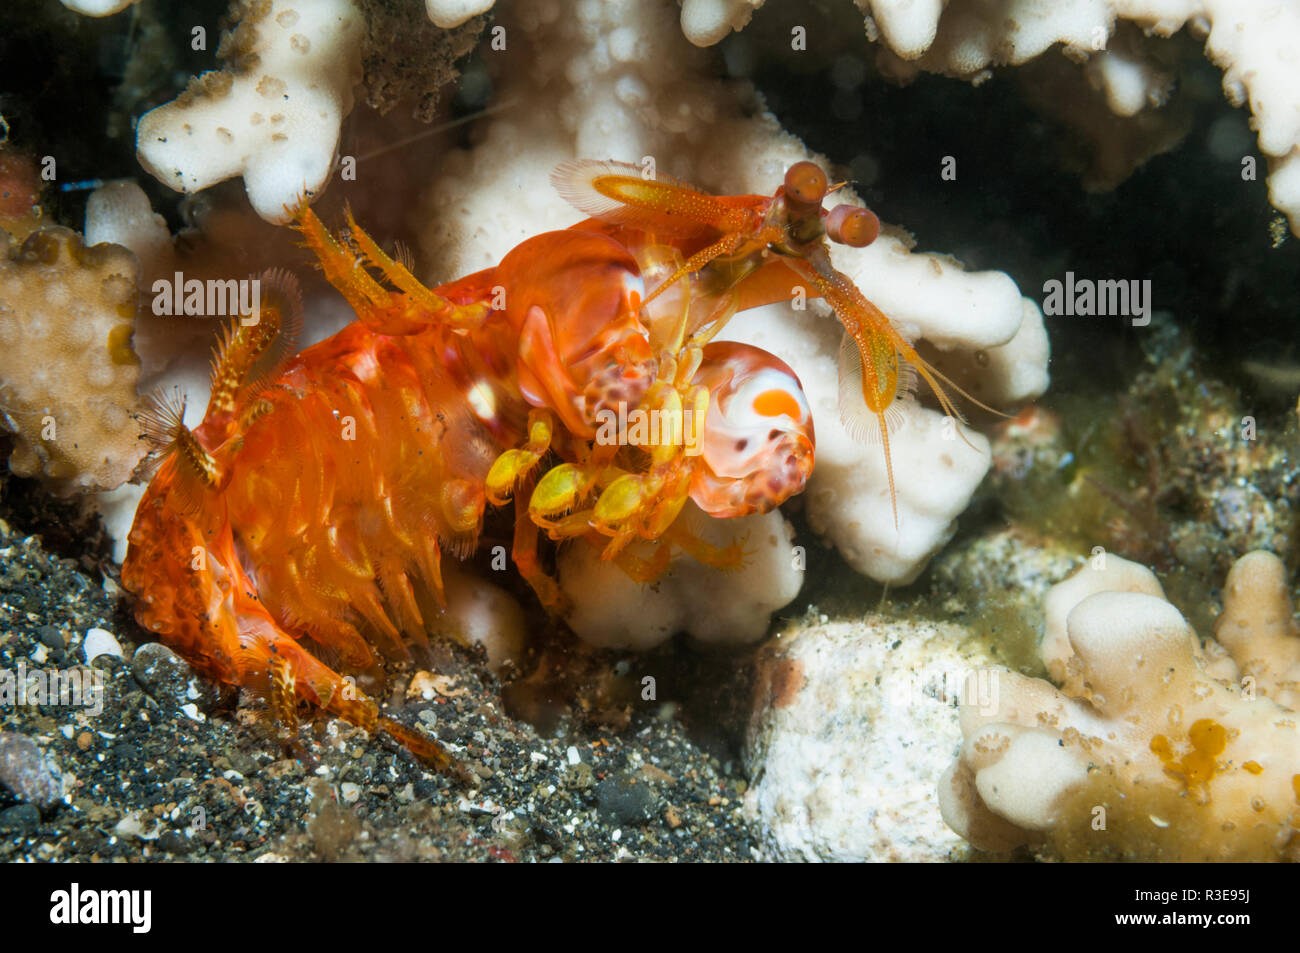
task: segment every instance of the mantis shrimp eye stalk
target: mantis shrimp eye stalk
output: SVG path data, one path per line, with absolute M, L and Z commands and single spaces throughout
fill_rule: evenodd
M 864 247 L 872 243 L 879 234 L 880 224 L 876 215 L 867 209 L 855 206 L 842 204 L 837 206 L 826 215 L 825 226 L 827 234 L 833 242 L 854 247 Z
M 828 179 L 824 171 L 814 163 L 809 161 L 801 161 L 796 163 L 787 171 L 784 182 L 784 193 L 788 204 L 792 206 L 793 211 L 805 213 L 812 209 L 819 209 L 829 187 Z

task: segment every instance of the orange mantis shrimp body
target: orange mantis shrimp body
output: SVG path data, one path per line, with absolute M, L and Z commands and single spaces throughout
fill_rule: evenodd
M 345 245 L 335 240 L 307 208 L 297 224 L 327 277 L 359 315 L 356 324 L 258 375 L 294 318 L 293 290 L 277 278 L 259 313 L 232 324 L 214 365 L 212 395 L 202 423 L 190 431 L 180 403 L 160 404 L 145 422 L 157 470 L 138 509 L 122 574 L 140 622 L 211 677 L 267 693 L 280 719 L 294 726 L 300 701 L 390 736 L 436 766 L 465 771 L 440 745 L 390 719 L 344 675 L 374 669 L 381 655 L 405 657 L 410 643 L 422 643 L 442 604 L 441 556 L 466 557 L 479 543 L 486 507 L 515 502 L 514 562 L 546 607 L 562 611 L 564 598 L 539 561 L 537 538 L 586 539 L 638 579 L 662 572 L 673 544 L 718 565 L 738 565 L 740 548 L 713 549 L 677 528 L 674 520 L 689 497 L 719 517 L 768 510 L 801 489 L 812 468 L 812 418 L 794 373 L 774 356 L 745 345 L 692 343 L 650 328 L 640 262 L 609 228 L 577 226 L 524 241 L 495 267 L 430 291 L 353 224 Z M 623 427 L 604 441 L 602 421 L 630 409 L 697 413 L 703 436 L 692 444 L 678 431 L 637 445 Z M 645 562 L 623 551 L 635 538 L 659 541 L 656 558 Z M 667 328 L 685 326 L 689 307 L 681 303 L 677 316 L 659 321 Z M 630 243 L 652 264 L 651 242 Z M 538 477 L 540 463 L 561 461 Z

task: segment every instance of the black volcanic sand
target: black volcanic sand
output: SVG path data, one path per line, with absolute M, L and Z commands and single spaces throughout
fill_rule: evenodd
M 0 860 L 161 860 L 713 860 L 751 860 L 753 839 L 740 813 L 744 784 L 734 758 L 707 753 L 689 738 L 677 704 L 637 701 L 625 711 L 626 727 L 611 731 L 562 713 L 551 737 L 505 714 L 499 685 L 472 654 L 446 643 L 434 647 L 441 694 L 405 700 L 410 669 L 389 672 L 390 713 L 409 724 L 430 725 L 439 737 L 470 750 L 465 759 L 483 779 L 474 790 L 424 768 L 403 751 L 339 720 L 319 719 L 303 726 L 292 745 L 277 731 L 261 701 L 199 680 L 169 653 L 150 647 L 131 665 L 146 637 L 124 612 L 113 569 L 46 551 L 39 536 L 21 536 L 0 520 L 0 670 L 71 669 L 84 666 L 83 636 L 94 626 L 117 636 L 125 658 L 101 656 L 92 663 L 104 679 L 102 713 L 68 704 L 0 707 L 0 730 L 32 738 L 64 777 L 64 800 L 42 811 L 0 787 Z M 585 653 L 586 665 L 620 665 L 614 653 Z M 0 778 L 21 766 L 0 764 Z

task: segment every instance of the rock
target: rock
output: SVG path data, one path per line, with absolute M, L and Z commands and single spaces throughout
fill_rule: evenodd
M 139 760 L 140 755 L 138 747 L 129 743 L 118 743 L 112 747 L 111 753 L 114 758 L 126 765 L 130 764 Z
M 132 673 L 137 683 L 164 709 L 182 711 L 193 720 L 203 721 L 203 712 L 212 710 L 220 701 L 226 689 L 215 682 L 199 677 L 187 662 L 162 643 L 147 643 L 136 650 L 131 663 Z
M 659 797 L 650 785 L 624 774 L 619 774 L 604 779 L 594 786 L 598 812 L 606 819 L 619 824 L 630 825 L 643 823 L 657 814 Z
M 160 836 L 159 823 L 156 818 L 149 817 L 150 829 L 146 830 L 140 811 L 134 811 L 124 816 L 114 827 L 113 832 L 117 837 L 122 838 L 136 837 L 142 840 L 155 840 Z
M 20 835 L 33 833 L 38 828 L 40 821 L 40 812 L 33 804 L 20 804 L 0 812 L 0 832 L 6 832 Z
M 66 647 L 66 641 L 64 635 L 57 627 L 50 625 L 43 625 L 38 628 L 36 633 L 41 643 L 56 651 L 62 652 Z
M 159 643 L 149 643 L 138 647 L 132 661 L 131 669 L 134 677 L 144 690 L 159 702 L 170 701 L 177 707 L 187 700 L 187 688 L 194 674 L 190 666 L 169 648 Z
M 190 853 L 196 846 L 193 840 L 178 831 L 167 830 L 158 837 L 157 844 L 158 848 L 169 853 L 182 855 Z
M 97 657 L 106 655 L 116 658 L 123 658 L 124 654 L 121 645 L 112 633 L 104 629 L 95 627 L 88 630 L 85 635 L 83 642 L 83 648 L 86 664 L 90 665 Z
M 57 768 L 35 741 L 22 735 L 9 732 L 0 732 L 0 784 L 9 789 L 18 800 L 31 803 L 42 810 L 47 810 L 60 801 L 62 797 L 61 777 Z
M 960 742 L 956 703 L 967 672 L 995 664 L 985 648 L 960 626 L 870 619 L 813 625 L 769 642 L 760 655 L 745 757 L 752 784 L 745 796 L 745 813 L 755 823 L 764 851 L 771 859 L 814 861 L 943 861 L 962 843 L 941 819 L 934 788 Z

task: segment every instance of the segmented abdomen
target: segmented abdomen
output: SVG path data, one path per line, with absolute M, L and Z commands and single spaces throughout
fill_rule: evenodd
M 236 413 L 247 422 L 223 446 L 207 447 L 223 472 L 222 485 L 190 501 L 165 471 L 158 475 L 141 510 L 157 508 L 152 528 L 137 522 L 132 563 L 191 561 L 194 545 L 205 549 L 197 560 L 208 573 L 236 564 L 251 583 L 245 596 L 259 600 L 280 627 L 311 639 L 355 669 L 375 661 L 362 630 L 401 655 L 404 637 L 425 640 L 425 618 L 441 596 L 440 549 L 462 558 L 475 547 L 484 509 L 483 482 L 494 457 L 521 438 L 528 409 L 483 338 L 505 333 L 492 323 L 472 336 L 437 331 L 390 338 L 356 324 L 292 359 L 270 386 L 241 396 Z M 225 641 L 228 652 L 238 654 L 240 638 L 217 640 L 202 620 L 196 632 L 166 631 L 197 617 L 220 621 L 226 607 L 209 606 L 211 584 L 191 590 L 196 568 L 173 565 L 151 575 L 146 625 L 202 652 Z M 185 528 L 187 521 L 199 530 L 189 540 Z M 159 586 L 159 575 L 177 585 Z

